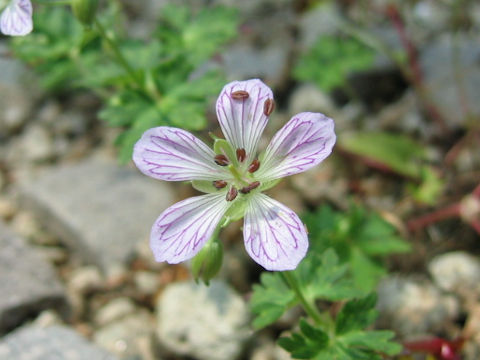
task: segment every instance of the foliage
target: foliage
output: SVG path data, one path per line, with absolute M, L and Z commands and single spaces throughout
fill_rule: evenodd
M 401 350 L 401 346 L 391 341 L 394 334 L 390 331 L 369 331 L 363 330 L 374 322 L 377 314 L 374 308 L 376 300 L 375 295 L 370 295 L 363 298 L 351 300 L 346 303 L 335 319 L 334 330 L 329 334 L 319 326 L 310 324 L 304 319 L 300 319 L 300 331 L 292 333 L 290 337 L 279 338 L 279 344 L 288 351 L 292 353 L 293 357 L 299 359 L 330 360 L 374 360 L 383 358 L 379 353 L 391 355 L 397 354 Z
M 320 88 L 326 91 L 330 91 L 345 84 L 348 75 L 352 72 L 368 69 L 372 65 L 374 58 L 374 52 L 363 44 L 352 38 L 347 38 L 335 36 L 323 36 L 317 40 L 313 47 L 305 54 L 300 58 L 293 71 L 294 77 L 299 80 L 313 82 Z
M 392 226 L 376 214 L 370 213 L 358 206 L 353 205 L 348 212 L 335 212 L 328 206 L 323 206 L 314 213 L 309 213 L 304 216 L 304 221 L 309 231 L 311 253 L 323 253 L 326 249 L 331 247 L 337 252 L 341 264 L 348 263 L 355 286 L 365 291 L 372 291 L 380 278 L 384 275 L 386 271 L 382 263 L 382 257 L 390 254 L 407 252 L 410 248 L 409 244 L 399 237 Z
M 191 130 L 200 130 L 206 126 L 205 110 L 210 98 L 219 92 L 225 81 L 219 71 L 199 71 L 200 67 L 226 42 L 235 36 L 238 22 L 236 13 L 233 9 L 221 7 L 204 8 L 195 14 L 186 7 L 172 5 L 164 7 L 158 26 L 149 41 L 128 38 L 120 32 L 109 30 L 121 27 L 120 9 L 113 5 L 108 8 L 97 19 L 93 28 L 84 28 L 66 8 L 59 7 L 35 10 L 35 31 L 27 37 L 17 38 L 12 42 L 15 53 L 35 68 L 40 75 L 41 83 L 49 90 L 56 92 L 71 88 L 93 89 L 104 98 L 105 104 L 98 116 L 110 125 L 120 127 L 124 130 L 117 139 L 120 161 L 125 162 L 131 158 L 132 148 L 143 132 L 149 128 L 164 125 L 176 126 Z

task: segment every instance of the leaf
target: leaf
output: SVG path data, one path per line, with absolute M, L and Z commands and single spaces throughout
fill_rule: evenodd
M 385 330 L 383 331 L 363 331 L 351 332 L 341 337 L 341 342 L 350 347 L 358 347 L 367 348 L 384 353 L 390 355 L 394 355 L 398 353 L 402 350 L 402 346 L 396 343 L 390 341 L 394 336 L 394 332 Z
M 345 135 L 339 138 L 339 143 L 344 150 L 364 158 L 374 166 L 382 166 L 409 178 L 419 179 L 421 175 L 421 162 L 425 159 L 426 149 L 421 145 L 415 142 L 408 137 L 403 135 L 383 132 L 356 132 L 349 135 Z
M 294 304 L 295 297 L 294 294 L 284 282 L 278 273 L 271 273 L 263 272 L 260 278 L 260 284 L 255 284 L 253 287 L 253 294 L 250 303 L 251 310 L 256 316 L 253 322 L 253 327 L 257 330 L 271 324 L 281 317 L 286 310 Z
M 408 184 L 408 189 L 415 199 L 420 202 L 429 205 L 435 205 L 440 198 L 440 196 L 444 190 L 446 184 L 446 180 L 441 178 L 434 169 L 426 165 L 421 168 L 421 184 L 413 184 L 415 183 Z
M 291 338 L 283 337 L 278 340 L 279 345 L 291 353 L 294 358 L 301 359 L 312 359 L 323 350 L 327 347 L 329 340 L 328 335 L 320 329 L 309 324 L 305 319 L 300 319 L 300 333 L 292 333 Z
M 326 91 L 330 91 L 337 87 L 342 86 L 350 73 L 367 69 L 373 64 L 374 54 L 372 50 L 353 38 L 345 38 L 334 36 L 325 36 L 318 39 L 312 48 L 300 58 L 293 71 L 294 77 L 299 80 L 304 81 L 314 82 L 317 86 Z
M 374 322 L 377 316 L 377 312 L 374 308 L 376 301 L 376 294 L 371 294 L 363 298 L 351 300 L 347 302 L 337 316 L 335 334 L 340 335 L 353 331 L 361 330 Z

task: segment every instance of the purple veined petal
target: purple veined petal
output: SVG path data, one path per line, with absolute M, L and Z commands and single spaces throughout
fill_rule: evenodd
M 296 115 L 277 132 L 268 146 L 266 150 L 259 169 L 256 173 L 256 178 L 267 180 L 275 179 L 302 172 L 318 164 L 326 158 L 331 152 L 336 140 L 336 136 L 334 132 L 334 124 L 333 120 L 320 113 L 315 113 L 305 112 Z
M 273 95 L 271 89 L 258 79 L 243 81 L 235 81 L 225 85 L 217 100 L 216 107 L 217 116 L 221 127 L 226 139 L 237 149 L 245 148 L 248 162 L 254 159 L 259 140 L 268 121 L 268 117 L 264 112 L 265 101 L 269 99 L 273 100 Z M 235 98 L 231 94 L 240 91 L 247 91 L 248 97 L 244 99 Z
M 32 13 L 33 12 L 32 7 L 30 0 L 11 0 L 10 4 L 5 8 L 0 17 L 0 30 L 3 34 L 7 35 L 16 36 L 22 36 L 27 34 L 31 32 L 33 28 Z
M 164 211 L 156 221 L 152 228 L 150 239 L 150 245 L 157 262 L 167 261 L 168 263 L 175 264 L 189 259 L 196 255 L 207 241 L 209 240 L 223 215 L 227 209 L 231 204 L 225 200 L 225 192 L 219 194 L 210 194 L 188 198 L 175 204 Z
M 253 259 L 267 270 L 278 271 L 293 270 L 305 256 L 308 248 L 308 237 L 304 225 L 295 212 L 277 201 L 270 198 L 263 194 L 259 193 L 250 198 L 246 209 L 243 232 L 246 250 Z
M 206 144 L 192 134 L 184 130 L 171 127 L 156 127 L 146 131 L 134 146 L 133 159 L 138 169 L 148 176 L 158 179 L 169 181 L 202 180 L 220 180 L 225 179 L 228 175 L 226 170 L 215 164 L 214 160 L 215 154 Z

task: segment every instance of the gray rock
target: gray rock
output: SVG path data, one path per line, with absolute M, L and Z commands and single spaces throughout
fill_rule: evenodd
M 115 321 L 135 312 L 136 308 L 134 302 L 129 298 L 124 297 L 120 297 L 113 300 L 102 307 L 98 310 L 94 317 L 94 322 L 100 326 L 103 326 Z
M 77 268 L 73 271 L 68 280 L 68 289 L 80 295 L 84 295 L 100 288 L 104 285 L 104 279 L 98 268 L 92 265 Z
M 304 50 L 311 48 L 320 36 L 332 35 L 338 32 L 341 21 L 341 17 L 337 5 L 333 2 L 326 2 L 321 5 L 317 6 L 310 11 L 305 12 L 299 22 L 300 42 L 301 48 Z
M 44 225 L 80 255 L 86 263 L 95 263 L 104 270 L 115 264 L 122 264 L 132 255 L 136 244 L 148 237 L 152 225 L 163 209 L 175 202 L 170 186 L 165 183 L 148 178 L 136 170 L 116 165 L 114 161 L 92 158 L 79 163 L 50 168 L 45 174 L 32 182 L 24 183 L 21 190 L 21 197 L 25 206 L 29 207 L 44 221 Z
M 435 283 L 441 288 L 446 291 L 455 292 L 461 295 L 476 294 L 480 294 L 480 285 L 479 281 L 480 277 L 480 261 L 475 257 L 467 253 L 460 251 L 456 252 L 452 252 L 440 255 L 431 260 L 428 265 L 428 269 Z
M 44 328 L 31 326 L 18 329 L 1 340 L 0 345 L 0 360 L 86 360 L 116 360 L 116 357 L 90 343 L 85 339 L 69 328 L 62 326 L 55 326 Z
M 55 150 L 52 138 L 45 128 L 37 124 L 33 124 L 28 127 L 22 135 L 20 150 L 20 159 L 35 162 L 39 162 L 49 160 L 53 158 L 55 154 Z
M 378 297 L 377 308 L 379 312 L 378 324 L 382 327 L 394 330 L 401 336 L 412 336 L 427 333 L 432 333 L 445 328 L 445 322 L 455 319 L 459 313 L 459 305 L 457 299 L 452 296 L 442 294 L 433 284 L 426 279 L 419 279 L 396 277 L 389 277 L 382 280 L 378 287 Z
M 222 282 L 214 281 L 209 286 L 199 285 L 192 283 L 175 283 L 168 286 L 156 304 L 156 309 L 158 316 L 158 334 L 160 342 L 173 352 L 190 356 L 202 360 L 212 360 L 237 359 L 242 350 L 242 345 L 249 336 L 248 324 L 249 318 L 249 311 L 243 299 Z
M 292 94 L 289 101 L 289 112 L 293 115 L 302 112 L 308 111 L 315 112 L 319 112 L 331 117 L 335 118 L 335 115 L 338 111 L 329 95 L 325 93 L 316 86 L 312 84 L 304 84 L 295 89 Z
M 103 348 L 115 354 L 120 358 L 136 359 L 141 357 L 141 347 L 145 348 L 145 342 L 152 345 L 147 347 L 153 348 L 154 328 L 154 320 L 150 314 L 146 311 L 141 311 L 136 313 L 128 315 L 106 325 L 96 331 L 93 337 L 94 342 Z
M 462 127 L 467 120 L 466 111 L 470 112 L 471 118 L 480 115 L 480 103 L 477 98 L 480 91 L 480 67 L 478 61 L 480 57 L 480 38 L 476 36 L 470 36 L 458 34 L 455 39 L 448 35 L 443 36 L 429 43 L 422 52 L 420 60 L 426 87 L 435 105 L 447 123 L 451 127 Z M 465 103 L 468 109 L 463 108 Z
M 52 268 L 33 248 L 28 245 L 24 239 L 11 232 L 0 221 L 0 295 L 0 333 L 7 331 L 18 325 L 27 318 L 47 308 L 54 308 L 62 311 L 65 315 L 67 310 L 64 290 Z

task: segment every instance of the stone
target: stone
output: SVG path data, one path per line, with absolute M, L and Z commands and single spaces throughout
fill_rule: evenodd
M 52 138 L 46 129 L 42 126 L 36 124 L 32 124 L 26 128 L 22 136 L 20 146 L 20 159 L 35 162 L 41 162 L 49 160 L 53 158 L 55 154 L 55 150 Z
M 316 86 L 312 84 L 302 84 L 293 91 L 289 101 L 289 112 L 292 114 L 296 114 L 307 111 L 312 112 L 319 112 L 335 119 L 335 115 L 338 111 L 329 95 L 325 93 Z
M 396 331 L 401 336 L 405 336 L 412 337 L 416 335 L 422 335 L 426 333 L 435 333 L 445 328 L 446 322 L 454 320 L 459 314 L 459 304 L 457 299 L 453 296 L 442 294 L 428 279 L 422 278 L 408 278 L 397 276 L 391 276 L 382 280 L 377 289 L 378 295 L 377 308 L 379 312 L 378 326 Z
M 25 320 L 45 309 L 54 308 L 67 315 L 67 304 L 64 290 L 51 265 L 40 256 L 24 239 L 10 231 L 4 223 L 0 222 L 0 295 L 0 334 L 8 331 L 19 325 Z
M 94 317 L 94 321 L 97 325 L 102 326 L 106 325 L 112 322 L 135 312 L 136 308 L 134 302 L 129 298 L 124 297 L 120 297 L 113 300 L 102 307 L 98 310 Z
M 480 91 L 480 68 L 477 63 L 480 56 L 480 40 L 478 36 L 459 34 L 457 35 L 444 35 L 435 40 L 428 43 L 421 53 L 420 60 L 421 67 L 424 77 L 424 82 L 429 95 L 438 110 L 449 127 L 456 128 L 464 126 L 469 118 L 474 118 L 480 116 L 480 103 L 477 96 Z
M 311 48 L 320 36 L 324 36 L 333 35 L 337 32 L 342 20 L 338 7 L 334 2 L 326 2 L 321 5 L 316 7 L 311 10 L 304 13 L 299 22 L 300 44 L 301 49 L 304 50 Z
M 31 326 L 20 328 L 2 339 L 0 342 L 0 360 L 86 360 L 117 360 L 115 356 L 89 342 L 73 330 L 65 326 L 53 326 L 45 328 Z
M 188 355 L 200 360 L 212 360 L 237 359 L 242 352 L 243 344 L 248 338 L 251 333 L 248 329 L 249 313 L 247 306 L 243 299 L 224 283 L 219 281 L 212 281 L 209 286 L 187 282 L 181 283 L 173 283 L 166 287 L 162 295 L 158 300 L 156 307 L 158 327 L 158 336 L 161 343 L 170 350 L 179 354 Z
M 97 330 L 93 336 L 94 342 L 101 347 L 115 354 L 120 358 L 138 358 L 140 354 L 140 343 L 145 348 L 145 341 L 153 343 L 154 333 L 154 320 L 148 311 L 144 310 L 128 315 L 106 325 Z
M 102 275 L 97 267 L 92 265 L 77 268 L 73 271 L 68 280 L 68 288 L 72 291 L 79 294 L 84 295 L 88 293 L 96 290 L 100 288 L 104 285 L 104 279 Z
M 135 284 L 137 288 L 142 294 L 149 295 L 153 295 L 159 290 L 160 286 L 160 278 L 158 274 L 154 272 L 148 271 L 136 271 L 133 278 Z
M 116 264 L 125 264 L 133 254 L 137 243 L 148 238 L 152 224 L 162 211 L 175 201 L 170 186 L 164 182 L 151 179 L 132 168 L 118 166 L 115 161 L 100 157 L 93 157 L 78 163 L 51 167 L 34 181 L 23 181 L 20 192 L 23 205 L 32 210 L 50 232 L 58 237 L 87 263 L 98 265 L 104 270 Z
M 428 265 L 428 270 L 434 281 L 440 288 L 446 291 L 456 293 L 464 296 L 476 294 L 477 297 L 480 293 L 480 263 L 479 259 L 463 251 L 451 252 L 437 256 L 430 261 Z

